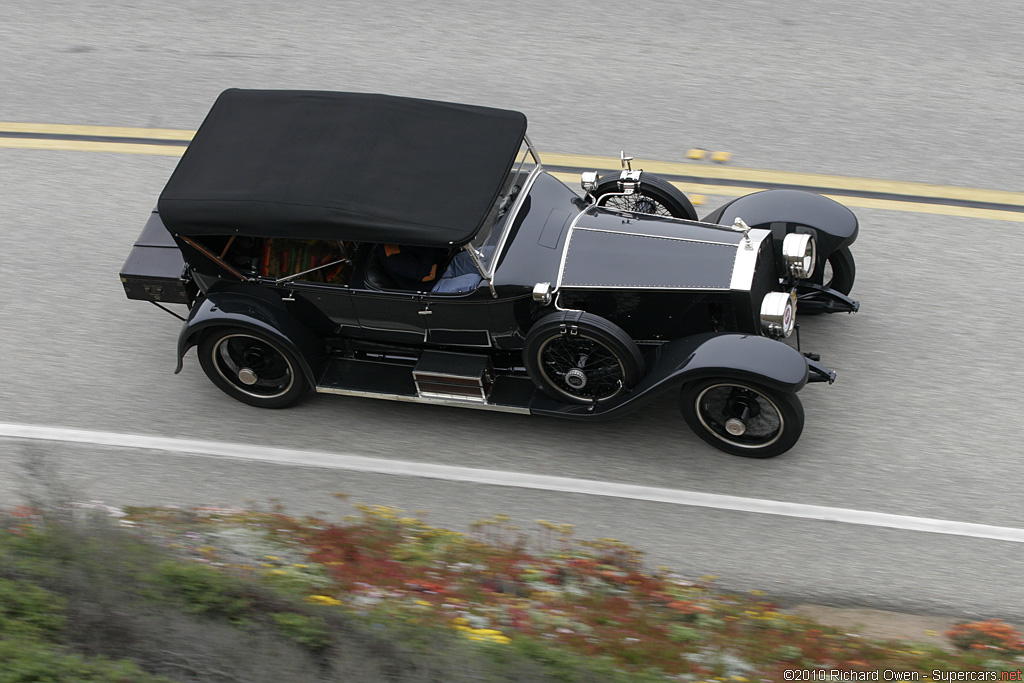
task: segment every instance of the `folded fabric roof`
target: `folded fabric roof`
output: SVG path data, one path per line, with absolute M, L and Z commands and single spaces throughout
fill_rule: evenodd
M 515 111 L 375 94 L 305 91 L 228 90 L 219 96 L 159 197 L 158 210 L 171 233 L 194 236 L 239 234 L 248 236 L 383 242 L 427 246 L 460 245 L 470 241 L 481 226 L 515 160 L 526 131 L 526 116 Z

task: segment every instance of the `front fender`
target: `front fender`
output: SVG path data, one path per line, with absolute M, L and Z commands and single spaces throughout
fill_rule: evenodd
M 194 306 L 179 335 L 177 346 L 177 365 L 175 375 L 182 370 L 184 354 L 199 343 L 203 331 L 215 327 L 236 327 L 262 333 L 286 347 L 297 357 L 304 375 L 311 385 L 315 386 L 327 359 L 322 340 L 293 317 L 282 304 L 273 302 L 241 292 L 223 291 L 209 294 Z
M 780 243 L 787 232 L 802 231 L 797 226 L 812 228 L 818 243 L 818 267 L 822 269 L 828 256 L 840 248 L 847 247 L 855 241 L 859 231 L 858 220 L 851 210 L 836 201 L 815 193 L 797 190 L 767 190 L 737 198 L 720 207 L 704 218 L 703 221 L 732 226 L 736 218 L 741 218 L 751 227 L 771 229 L 775 240 Z
M 807 383 L 809 372 L 806 358 L 799 352 L 784 343 L 766 337 L 731 333 L 706 333 L 679 339 L 657 348 L 649 362 L 650 370 L 636 387 L 605 402 L 587 405 L 564 404 L 537 392 L 530 408 L 532 413 L 580 419 L 617 417 L 633 411 L 667 391 L 692 381 L 709 378 L 745 380 L 787 393 L 796 393 Z

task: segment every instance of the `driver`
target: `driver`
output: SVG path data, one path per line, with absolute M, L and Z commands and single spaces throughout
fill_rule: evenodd
M 398 287 L 402 289 L 429 291 L 437 280 L 449 254 L 449 250 L 444 248 L 402 246 L 391 244 L 377 244 L 376 249 L 379 262 Z

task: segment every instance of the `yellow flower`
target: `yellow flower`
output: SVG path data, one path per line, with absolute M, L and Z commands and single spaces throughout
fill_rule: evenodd
M 275 561 L 279 561 L 281 559 L 280 558 L 275 556 L 269 555 L 265 555 L 265 559 L 267 559 Z
M 311 595 L 304 599 L 308 602 L 327 605 L 341 605 L 342 602 L 330 596 L 320 595 Z
M 422 606 L 430 607 L 431 603 L 427 601 L 423 600 L 417 600 L 416 599 L 415 604 Z
M 308 568 L 308 565 L 304 564 L 293 564 L 292 567 L 299 569 L 304 569 Z
M 284 575 L 288 573 L 284 570 L 279 569 L 275 569 L 271 571 L 268 573 L 271 575 Z

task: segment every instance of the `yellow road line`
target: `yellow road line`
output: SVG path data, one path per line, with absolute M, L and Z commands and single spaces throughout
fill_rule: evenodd
M 743 182 L 778 184 L 829 189 L 923 197 L 1024 206 L 1024 193 L 898 181 L 694 164 L 635 159 L 632 166 L 657 174 L 687 176 Z M 187 141 L 192 139 L 195 131 L 170 129 L 0 122 L 0 132 L 45 136 L 49 135 Z M 68 140 L 24 137 L 16 138 L 0 138 L 0 148 L 121 153 L 180 157 L 185 146 L 108 141 Z M 1024 213 L 896 200 L 827 195 L 850 207 L 873 208 L 907 212 L 1024 222 Z M 541 159 L 546 165 L 617 171 L 621 166 L 618 158 L 587 155 L 542 153 Z M 685 192 L 722 196 L 741 196 L 764 188 L 678 182 L 674 184 Z M 554 173 L 556 177 L 574 187 L 579 178 L 574 173 Z
M 29 138 L 0 138 L 0 148 L 26 149 L 60 151 L 110 152 L 124 154 L 155 155 L 180 157 L 184 151 L 184 147 L 161 145 L 152 145 L 133 143 L 101 142 L 68 140 L 35 139 Z
M 850 208 L 869 208 L 914 213 L 954 216 L 968 218 L 997 220 L 1024 223 L 1024 213 L 1017 212 L 914 202 L 824 194 L 828 197 Z M 686 194 L 700 194 L 731 197 L 743 196 L 764 189 L 755 187 L 722 186 L 677 182 L 671 183 Z M 579 175 L 568 173 L 552 173 L 556 178 L 573 187 L 578 183 Z
M 703 178 L 816 187 L 843 190 L 907 195 L 1024 206 L 1024 193 L 909 182 L 803 173 L 799 173 L 696 164 L 665 162 L 635 159 L 632 163 L 633 168 L 645 170 L 652 173 L 670 175 L 698 176 Z M 543 153 L 540 158 L 545 165 L 566 166 L 599 170 L 617 170 L 621 169 L 619 158 L 580 155 Z
M 75 125 L 23 123 L 0 122 L 0 133 L 5 132 L 48 135 L 73 135 L 99 137 L 112 137 L 145 138 L 167 140 L 180 140 L 187 141 L 192 139 L 194 131 L 171 129 L 139 128 Z

